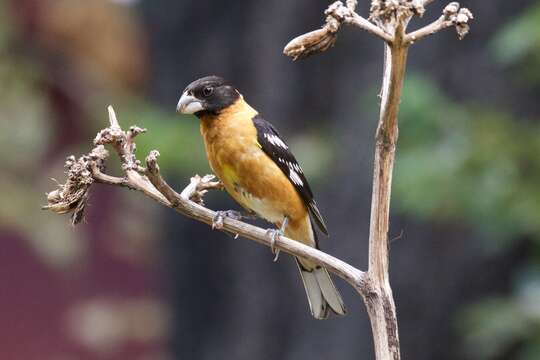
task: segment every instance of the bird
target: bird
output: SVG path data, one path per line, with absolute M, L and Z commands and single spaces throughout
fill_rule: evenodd
M 195 115 L 200 121 L 200 128 L 209 164 L 212 170 L 219 179 L 230 196 L 247 211 L 275 225 L 280 230 L 269 230 L 273 245 L 277 235 L 283 235 L 307 245 L 319 249 L 318 239 L 314 228 L 315 224 L 323 234 L 328 235 L 328 231 L 305 175 L 290 149 L 274 126 L 263 118 L 258 112 L 245 101 L 243 95 L 230 83 L 221 77 L 212 75 L 195 80 L 184 89 L 177 105 L 177 113 Z M 345 315 L 346 311 L 341 295 L 335 286 L 326 268 L 306 259 L 295 257 L 306 293 L 312 316 L 317 319 L 326 319 L 330 314 Z M 240 216 L 235 211 L 219 212 L 217 216 Z

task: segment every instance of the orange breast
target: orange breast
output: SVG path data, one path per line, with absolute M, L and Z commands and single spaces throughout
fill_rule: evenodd
M 209 162 L 212 169 L 224 184 L 227 191 L 234 199 L 244 207 L 273 223 L 280 222 L 286 214 L 292 223 L 305 218 L 307 211 L 306 207 L 296 190 L 282 171 L 262 150 L 257 142 L 257 133 L 252 121 L 257 112 L 241 99 L 218 115 L 203 117 L 201 121 L 201 132 L 204 138 Z

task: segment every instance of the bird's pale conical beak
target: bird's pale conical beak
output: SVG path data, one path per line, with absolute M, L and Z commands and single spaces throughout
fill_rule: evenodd
M 193 96 L 186 93 L 184 93 L 179 100 L 177 106 L 176 111 L 185 114 L 193 114 L 200 111 L 205 110 L 200 100 Z

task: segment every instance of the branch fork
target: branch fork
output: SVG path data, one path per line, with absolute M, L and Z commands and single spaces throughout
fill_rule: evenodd
M 472 12 L 467 8 L 461 8 L 458 2 L 452 2 L 444 8 L 443 13 L 439 19 L 428 25 L 407 35 L 404 40 L 406 45 L 411 45 L 417 41 L 446 28 L 454 26 L 460 40 L 464 38 L 469 33 L 470 29 L 469 22 L 474 19 Z
M 345 5 L 342 1 L 334 1 L 325 11 L 326 19 L 325 24 L 321 28 L 296 37 L 287 44 L 283 50 L 284 54 L 297 60 L 325 51 L 334 46 L 338 32 L 342 24 L 352 25 L 364 30 L 381 39 L 387 44 L 395 47 L 400 46 L 406 47 L 423 38 L 449 27 L 455 26 L 459 39 L 463 39 L 470 30 L 469 23 L 474 17 L 470 10 L 466 8 L 460 8 L 459 2 L 453 2 L 446 6 L 441 17 L 434 22 L 409 34 L 405 34 L 405 30 L 410 20 L 414 16 L 422 17 L 425 12 L 425 7 L 434 0 L 373 0 L 371 4 L 370 15 L 368 19 L 361 16 L 355 11 L 357 4 L 357 0 L 348 0 Z

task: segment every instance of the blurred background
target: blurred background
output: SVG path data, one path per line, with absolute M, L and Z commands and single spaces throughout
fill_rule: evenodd
M 250 241 L 234 240 L 151 202 L 137 193 L 102 185 L 93 187 L 84 225 L 72 228 L 67 217 L 39 210 L 48 192 L 64 179 L 63 166 L 66 155 L 88 153 L 95 133 L 107 124 L 106 105 L 113 104 L 123 126 L 136 124 L 150 130 L 138 140 L 140 158 L 155 147 L 161 151 L 160 165 L 168 181 L 181 190 L 193 173 L 209 173 L 196 118 L 175 115 L 175 106 L 182 89 L 192 80 L 208 74 L 220 74 L 236 84 L 248 101 L 279 128 L 303 164 L 332 235 L 322 240 L 323 249 L 361 268 L 366 268 L 373 146 L 382 64 L 382 42 L 356 29 L 343 27 L 335 47 L 327 53 L 294 63 L 280 53 L 292 37 L 321 26 L 328 0 L 263 1 L 69 0 L 0 0 L 0 159 L 3 167 L 0 177 L 0 359 L 15 360 L 327 359 L 372 359 L 372 339 L 367 315 L 361 300 L 346 283 L 336 280 L 348 306 L 349 316 L 322 321 L 312 320 L 297 271 L 288 255 L 274 265 L 270 251 Z M 469 0 L 462 3 L 476 14 L 470 35 L 460 42 L 451 28 L 412 47 L 401 112 L 391 220 L 391 277 L 398 310 L 403 359 L 520 359 L 540 359 L 540 37 L 540 0 Z M 205 199 L 212 209 L 237 208 L 224 193 L 213 192 Z M 424 19 L 414 21 L 411 30 L 438 17 L 446 2 L 434 1 Z M 370 4 L 360 0 L 358 12 L 366 16 Z M 108 172 L 118 174 L 117 162 L 111 160 Z

